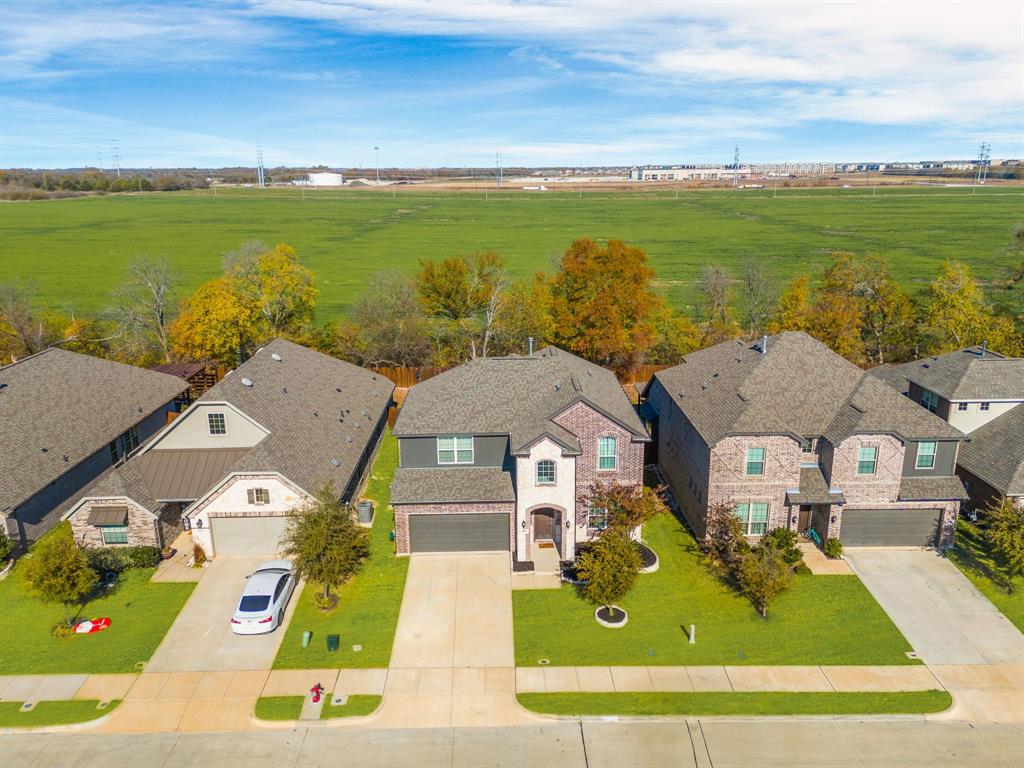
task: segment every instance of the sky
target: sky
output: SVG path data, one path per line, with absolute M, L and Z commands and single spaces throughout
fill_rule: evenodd
M 112 167 L 116 145 L 122 167 L 152 167 L 253 165 L 260 144 L 267 166 L 308 165 L 383 167 L 493 166 L 499 151 L 505 167 L 731 162 L 737 144 L 744 162 L 850 161 L 973 158 L 986 140 L 994 158 L 1024 157 L 1024 2 L 918 2 L 690 3 L 648 0 L 232 0 L 143 2 L 0 0 L 0 167 Z

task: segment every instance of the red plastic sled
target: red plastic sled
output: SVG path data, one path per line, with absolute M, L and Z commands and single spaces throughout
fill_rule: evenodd
M 74 630 L 76 634 L 89 634 L 101 631 L 107 628 L 111 625 L 111 619 L 104 617 L 95 619 L 86 620 L 76 624 Z

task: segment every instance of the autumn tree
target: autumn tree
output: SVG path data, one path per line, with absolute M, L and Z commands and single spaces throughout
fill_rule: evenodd
M 203 284 L 190 296 L 182 302 L 178 316 L 171 329 L 172 349 L 177 356 L 191 360 L 212 359 L 227 365 L 237 365 L 244 361 L 255 344 L 261 337 L 262 328 L 256 307 L 239 295 L 228 278 L 221 277 Z
M 1 359 L 10 360 L 33 354 L 42 350 L 55 341 L 60 340 L 58 333 L 36 304 L 32 288 L 20 282 L 0 283 L 0 351 Z
M 500 311 L 495 322 L 493 342 L 495 352 L 502 355 L 521 354 L 528 350 L 529 340 L 532 336 L 536 349 L 551 343 L 553 336 L 553 323 L 551 313 L 551 284 L 548 276 L 539 271 L 530 280 L 513 282 L 506 290 Z
M 629 486 L 614 481 L 610 483 L 596 483 L 591 486 L 586 496 L 586 503 L 590 508 L 606 510 L 608 524 L 602 535 L 607 535 L 611 532 L 617 532 L 627 536 L 657 516 L 668 511 L 659 493 L 661 489 L 652 488 L 645 486 Z
M 732 278 L 727 269 L 719 265 L 707 265 L 699 283 L 699 287 L 704 307 L 705 324 L 702 342 L 705 347 L 739 337 L 742 332 L 732 312 L 730 300 Z
M 838 354 L 854 362 L 861 362 L 865 356 L 861 330 L 864 320 L 863 304 L 854 293 L 859 275 L 854 262 L 854 254 L 840 253 L 835 255 L 832 264 L 822 273 L 814 304 L 809 331 L 817 338 Z
M 991 503 L 984 511 L 984 532 L 985 538 L 991 549 L 994 562 L 1007 591 L 1012 592 L 1015 578 L 1024 573 L 1024 505 L 1016 502 L 1012 499 L 1005 497 Z
M 1012 320 L 996 315 L 985 301 L 982 290 L 972 276 L 970 268 L 966 264 L 956 261 L 946 261 L 940 266 L 939 275 L 929 284 L 925 318 L 926 325 L 931 335 L 931 352 L 940 354 L 987 341 L 991 347 L 1012 354 L 1020 348 L 1020 341 L 1016 336 Z
M 889 264 L 876 255 L 869 255 L 854 260 L 853 283 L 845 288 L 860 302 L 862 319 L 861 334 L 868 360 L 876 364 L 912 358 L 917 345 L 917 332 L 916 317 L 911 299 L 892 278 Z
M 311 322 L 319 292 L 312 272 L 301 264 L 293 247 L 282 243 L 269 250 L 257 243 L 251 243 L 236 251 L 225 255 L 225 274 L 237 294 L 244 300 L 253 304 L 258 312 L 260 323 L 268 336 L 286 335 L 298 332 Z
M 785 331 L 810 331 L 814 312 L 810 298 L 810 278 L 806 275 L 800 275 L 787 284 L 777 300 L 774 312 L 766 324 L 766 330 L 770 335 Z
M 338 328 L 338 351 L 342 357 L 361 365 L 418 366 L 430 364 L 434 351 L 427 319 L 423 313 L 412 280 L 399 272 L 379 272 L 372 277 L 368 286 L 352 308 L 350 322 L 342 322 Z
M 657 323 L 668 313 L 665 302 L 652 288 L 654 272 L 644 251 L 618 240 L 610 240 L 604 247 L 592 239 L 580 239 L 573 242 L 563 255 L 551 285 L 553 333 L 553 342 L 593 362 L 610 367 L 623 368 L 643 361 L 657 339 Z
M 654 342 L 647 354 L 647 358 L 650 363 L 675 365 L 680 362 L 685 355 L 700 348 L 702 339 L 701 330 L 687 317 L 666 311 L 654 321 L 655 337 Z
M 166 259 L 143 257 L 131 263 L 128 267 L 126 280 L 115 292 L 112 314 L 124 345 L 135 350 L 134 356 L 138 358 L 155 357 L 161 362 L 169 362 L 171 349 L 169 332 L 174 306 L 173 296 L 179 280 Z

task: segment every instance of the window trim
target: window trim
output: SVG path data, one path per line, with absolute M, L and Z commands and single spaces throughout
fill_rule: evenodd
M 915 469 L 923 469 L 930 470 L 934 469 L 936 465 L 937 447 L 937 441 L 921 441 L 917 443 L 917 450 L 915 458 Z M 927 445 L 931 445 L 931 453 L 923 453 L 922 448 Z M 927 466 L 921 463 L 922 458 L 930 458 L 931 462 Z
M 602 435 L 598 437 L 597 456 L 597 471 L 602 472 L 615 472 L 618 468 L 618 437 L 615 435 Z M 610 455 L 602 453 L 602 446 L 605 445 L 605 441 L 609 441 L 614 450 Z M 613 466 L 609 467 L 602 466 L 602 460 L 611 458 Z
M 920 404 L 928 410 L 933 413 L 937 412 L 939 401 L 939 396 L 933 391 L 926 389 L 922 389 L 922 393 L 920 399 Z
M 219 437 L 226 435 L 226 414 L 222 411 L 218 411 L 216 412 L 207 412 L 207 419 L 208 433 L 210 436 Z M 215 417 L 218 417 L 220 421 L 220 431 L 215 431 L 213 422 Z
M 587 515 L 587 531 L 602 531 L 607 529 L 608 525 L 608 512 L 607 508 L 593 506 L 588 504 Z M 603 525 L 599 526 L 592 525 L 592 519 L 595 517 L 603 517 Z
M 766 462 L 767 452 L 765 447 L 761 446 L 747 446 L 745 454 L 745 477 L 764 477 L 766 468 Z M 759 462 L 751 460 L 751 451 L 761 451 L 761 457 Z M 751 473 L 750 469 L 752 464 L 760 464 L 760 471 Z
M 473 435 L 438 435 L 435 444 L 437 461 L 438 465 L 448 466 L 459 465 L 473 465 L 475 462 L 475 441 Z M 468 450 L 470 456 L 468 461 L 459 461 L 459 455 L 460 451 L 464 453 Z M 452 461 L 443 461 L 441 457 L 442 452 L 448 453 L 452 453 Z M 469 448 L 459 447 L 459 440 L 469 440 Z M 451 441 L 452 448 L 442 448 L 442 441 L 450 441 Z
M 746 536 L 765 536 L 768 532 L 768 526 L 770 519 L 770 512 L 771 506 L 770 502 L 762 501 L 746 501 L 733 504 L 733 515 L 742 522 L 745 537 Z M 753 516 L 755 506 L 764 508 L 764 518 L 755 522 Z M 745 508 L 746 512 L 744 517 L 740 517 L 738 513 L 741 508 Z M 754 531 L 753 527 L 756 524 L 760 528 L 763 524 L 763 530 Z
M 247 500 L 249 505 L 254 506 L 265 506 L 270 504 L 270 497 L 269 488 L 261 487 L 252 487 L 247 489 Z
M 877 470 L 879 454 L 879 446 L 875 445 L 860 445 L 858 451 L 857 476 L 873 476 L 877 474 Z M 863 451 L 867 449 L 873 451 L 873 457 L 870 461 L 871 465 L 871 472 L 862 472 L 861 466 L 867 462 L 862 457 Z
M 119 546 L 128 544 L 128 523 L 121 525 L 107 525 L 95 526 L 100 529 L 101 535 L 101 539 L 103 546 Z M 123 534 L 123 541 L 119 540 L 115 541 L 107 541 L 107 532 L 112 533 Z
M 983 412 L 990 412 L 991 402 L 980 402 L 979 405 L 979 410 Z
M 969 407 L 969 403 L 965 402 L 957 402 L 957 408 L 958 412 L 964 412 L 968 411 Z
M 551 459 L 541 459 L 536 462 L 534 475 L 535 479 L 535 485 L 540 486 L 550 486 L 557 485 L 557 465 L 555 461 Z M 551 469 L 551 480 L 541 480 L 540 475 L 540 471 L 541 465 L 550 465 Z

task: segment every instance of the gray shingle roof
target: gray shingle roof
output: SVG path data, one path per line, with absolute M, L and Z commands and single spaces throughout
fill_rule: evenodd
M 0 369 L 0 514 L 11 510 L 184 391 L 188 388 L 188 383 L 178 377 L 56 348 L 51 348 Z
M 1024 405 L 1019 405 L 970 433 L 970 442 L 961 445 L 957 463 L 1005 495 L 1014 496 L 1024 496 Z
M 134 461 L 130 460 L 106 471 L 87 488 L 66 502 L 60 509 L 62 515 L 67 513 L 84 498 L 129 498 L 151 512 L 156 512 L 161 505 L 159 501 L 153 497 L 145 480 Z
M 398 468 L 391 486 L 391 504 L 418 503 L 418 504 L 460 502 L 515 502 L 515 496 L 511 474 L 499 468 L 469 467 L 460 468 L 447 467 L 443 468 Z
M 632 433 L 637 441 L 649 441 L 649 436 L 613 372 L 554 347 L 548 347 L 528 357 L 479 358 L 420 383 L 411 389 L 396 422 L 394 431 L 397 436 L 432 435 L 451 433 L 487 434 L 510 434 L 512 452 L 519 452 L 544 434 L 549 435 L 572 452 L 579 452 L 579 443 L 573 435 L 550 420 L 576 402 L 586 402 Z
M 902 501 L 962 500 L 966 500 L 967 496 L 962 482 L 958 477 L 952 476 L 930 478 L 918 477 L 907 477 L 902 479 L 897 498 Z
M 1009 358 L 990 351 L 983 351 L 981 347 L 969 347 L 939 356 L 926 358 L 896 367 L 900 373 L 911 381 L 951 401 L 974 400 L 1024 399 L 1024 358 Z
M 803 332 L 788 332 L 769 337 L 766 352 L 762 354 L 759 343 L 731 341 L 689 354 L 680 365 L 655 373 L 655 377 L 710 446 L 727 436 L 749 434 L 791 434 L 798 437 L 824 436 L 834 442 L 856 433 L 891 433 L 907 439 L 962 439 L 963 434 L 943 420 L 915 404 Z
M 799 489 L 786 491 L 790 504 L 842 504 L 846 502 L 843 492 L 832 492 L 824 478 L 821 468 L 817 465 L 801 465 L 800 470 Z

